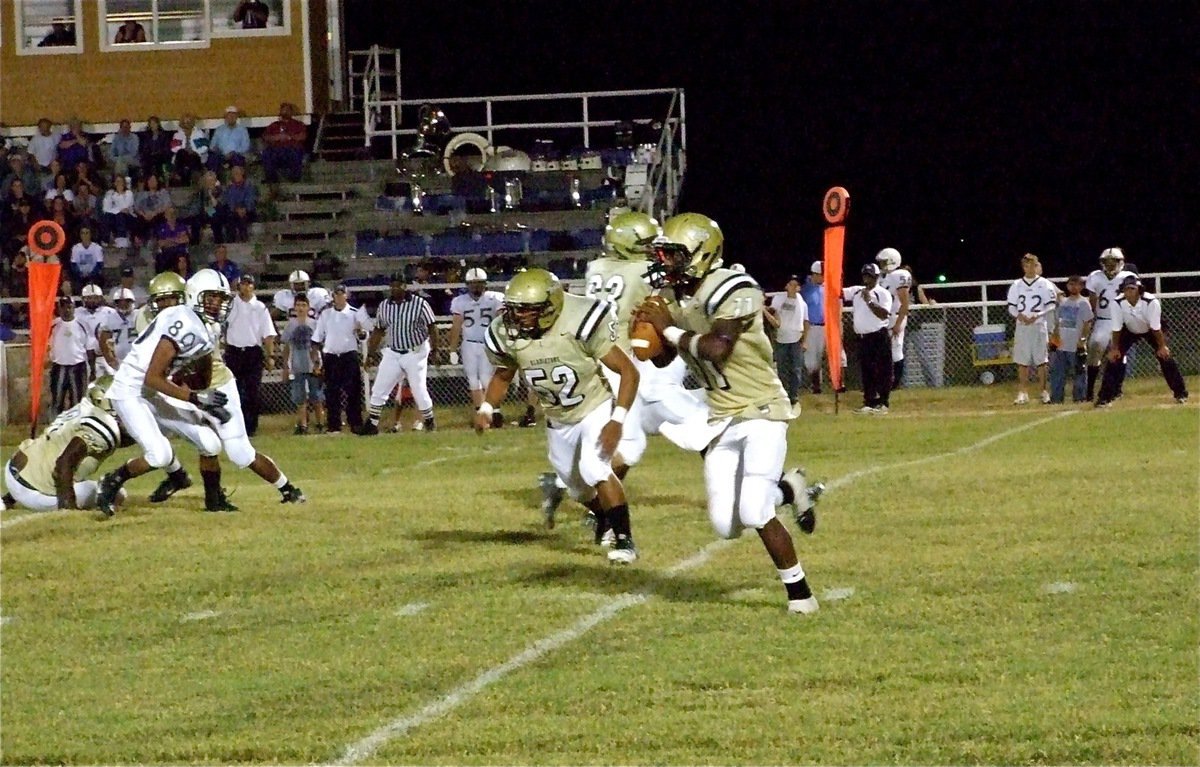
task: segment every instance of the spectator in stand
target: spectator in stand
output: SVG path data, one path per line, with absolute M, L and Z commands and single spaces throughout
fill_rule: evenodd
M 270 11 L 269 6 L 260 0 L 240 0 L 233 17 L 235 23 L 240 23 L 243 29 L 266 29 Z
M 179 256 L 188 256 L 188 247 L 190 243 L 190 236 L 189 227 L 179 220 L 176 209 L 172 206 L 168 206 L 164 212 L 162 221 L 158 224 L 155 235 L 158 242 L 159 250 L 155 258 L 155 274 L 177 268 Z
M 121 268 L 119 289 L 127 289 L 132 291 L 134 295 L 135 306 L 139 307 L 146 303 L 148 299 L 148 291 L 136 282 L 136 277 L 134 269 L 130 267 Z
M 268 370 L 274 370 L 274 344 L 277 333 L 266 306 L 255 297 L 253 275 L 243 274 L 238 284 L 237 293 L 230 306 L 226 327 L 225 361 L 235 377 L 241 403 L 247 436 L 253 437 L 257 430 L 260 408 L 260 390 L 264 367 Z
M 152 173 L 144 177 L 142 190 L 135 195 L 134 209 L 136 226 L 133 231 L 136 245 L 140 246 L 145 239 L 152 237 L 163 220 L 165 212 L 171 205 L 171 199 L 168 191 L 161 188 L 158 176 Z
M 44 200 L 48 204 L 56 198 L 61 197 L 70 202 L 74 200 L 74 191 L 70 188 L 69 180 L 66 173 L 60 171 L 54 178 L 54 186 L 44 194 Z
M 236 262 L 229 260 L 227 248 L 224 244 L 220 244 L 215 248 L 214 260 L 208 267 L 220 273 L 225 276 L 231 286 L 238 286 L 242 272 L 241 268 Z
M 56 222 L 63 230 L 67 238 L 68 244 L 74 243 L 77 239 L 76 223 L 70 205 L 64 197 L 57 197 L 50 202 L 48 210 L 42 218 Z
M 131 18 L 125 20 L 118 29 L 114 37 L 114 44 L 122 44 L 143 43 L 147 42 L 147 38 L 145 28 L 138 22 Z
M 206 131 L 196 125 L 196 116 L 190 113 L 185 113 L 180 120 L 179 128 L 171 138 L 170 147 L 174 155 L 173 166 L 173 178 L 177 178 L 184 185 L 190 183 L 192 174 L 203 169 L 208 155 L 208 137 Z
M 49 166 L 41 176 L 40 183 L 35 187 L 26 187 L 31 193 L 38 192 L 44 197 L 46 193 L 55 188 L 57 176 L 63 172 L 63 167 L 60 161 L 56 158 L 51 161 Z
M 177 253 L 175 257 L 175 263 L 172 270 L 186 281 L 193 275 L 193 272 L 190 260 L 190 253 L 186 252 Z
M 77 226 L 89 226 L 95 235 L 99 235 L 103 232 L 100 216 L 100 200 L 86 183 L 81 182 L 78 186 L 71 208 L 76 220 Z
M 220 244 L 224 242 L 226 225 L 225 214 L 227 209 L 222 203 L 222 188 L 216 173 L 210 170 L 205 171 L 185 218 L 191 230 L 192 244 L 200 244 L 202 230 L 206 225 L 212 229 L 214 243 Z
M 9 296 L 16 298 L 28 298 L 29 291 L 28 284 L 28 246 L 18 249 L 14 256 L 5 280 Z M 23 303 L 9 305 L 12 309 L 10 317 L 11 327 L 20 328 L 28 327 L 28 303 Z
M 251 145 L 248 130 L 238 123 L 239 112 L 236 106 L 230 106 L 225 109 L 224 123 L 213 130 L 209 146 L 207 166 L 210 170 L 219 171 L 224 168 L 245 164 L 250 153 Z
M 88 351 L 88 335 L 85 327 L 75 316 L 74 302 L 70 298 L 61 297 L 57 305 L 58 313 L 52 324 L 48 360 L 51 370 L 50 382 L 53 412 L 57 414 L 71 407 L 79 402 L 84 393 L 91 356 Z
M 8 172 L 0 182 L 0 195 L 6 198 L 13 179 L 19 179 L 27 190 L 35 190 L 39 188 L 39 182 L 38 173 L 31 167 L 24 153 L 19 151 L 8 154 Z
M 450 314 L 449 308 L 455 292 L 448 288 L 436 289 L 427 287 L 433 282 L 434 272 L 430 264 L 422 263 L 416 266 L 414 278 L 412 282 L 412 292 L 426 299 L 436 315 L 441 316 Z
M 105 231 L 109 242 L 118 247 L 125 248 L 129 247 L 129 236 L 135 223 L 134 202 L 134 194 L 127 188 L 126 177 L 117 174 L 114 178 L 114 186 L 105 194 L 102 204 L 102 213 Z
M 249 238 L 249 227 L 256 219 L 257 189 L 246 176 L 245 167 L 235 164 L 230 170 L 230 181 L 226 186 L 223 198 L 224 218 L 226 225 L 226 242 L 246 242 Z
M 23 194 L 10 204 L 5 204 L 0 210 L 0 248 L 5 256 L 11 253 L 15 253 L 25 245 L 29 228 L 40 219 L 40 213 L 34 213 L 34 201 L 27 195 Z
M 87 163 L 77 163 L 71 180 L 73 188 L 77 188 L 80 183 L 87 184 L 92 194 L 98 197 L 103 194 L 105 187 L 104 183 L 97 177 L 91 165 Z
M 300 180 L 307 133 L 306 125 L 294 119 L 294 109 L 292 104 L 285 102 L 280 105 L 279 119 L 268 126 L 263 135 L 265 146 L 262 157 L 266 181 L 270 183 L 278 183 L 281 171 L 288 180 L 295 182 Z
M 28 143 L 27 150 L 36 162 L 38 170 L 47 170 L 53 160 L 57 159 L 58 154 L 59 132 L 53 130 L 53 125 L 48 118 L 43 117 L 38 120 L 37 132 Z
M 103 277 L 102 272 L 104 261 L 104 255 L 103 250 L 99 243 L 93 241 L 91 228 L 83 225 L 79 230 L 79 241 L 72 246 L 70 257 L 70 269 L 73 288 L 78 292 L 82 286 L 92 283 L 103 286 Z
M 110 151 L 113 172 L 115 177 L 136 176 L 140 166 L 140 143 L 138 135 L 132 132 L 130 119 L 121 119 L 118 130 L 113 136 Z
M 89 140 L 83 131 L 81 120 L 73 117 L 68 122 L 68 130 L 59 136 L 58 151 L 58 157 L 64 168 L 75 168 L 79 162 L 90 162 Z
M 74 25 L 69 25 L 65 23 L 55 22 L 51 26 L 51 31 L 38 43 L 38 47 L 76 46 L 76 37 Z
M 29 190 L 19 178 L 15 178 L 10 181 L 3 198 L 4 202 L 4 211 L 8 214 L 15 213 L 18 206 L 25 200 L 35 212 L 40 212 L 42 208 L 38 201 L 29 194 Z M 1 220 L 4 214 L 0 214 Z
M 143 172 L 166 178 L 173 159 L 171 148 L 172 134 L 163 129 L 160 119 L 152 114 L 147 121 L 147 129 L 139 138 L 140 165 Z

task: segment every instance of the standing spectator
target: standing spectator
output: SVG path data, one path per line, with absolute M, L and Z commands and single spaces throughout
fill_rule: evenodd
M 266 306 L 256 298 L 254 290 L 255 282 L 252 275 L 244 274 L 240 278 L 237 295 L 232 300 L 227 320 L 225 360 L 236 379 L 247 435 L 254 436 L 257 431 L 260 408 L 260 390 L 264 368 L 268 370 L 274 370 L 274 343 L 277 333 Z
M 1107 353 L 1107 363 L 1096 403 L 1097 408 L 1109 407 L 1118 394 L 1125 375 L 1125 355 L 1140 340 L 1145 340 L 1154 350 L 1163 376 L 1178 404 L 1186 404 L 1189 394 L 1179 367 L 1166 343 L 1161 320 L 1161 304 L 1153 294 L 1145 291 L 1139 278 L 1132 274 L 1125 277 L 1120 285 L 1121 297 L 1112 306 L 1112 340 Z
M 875 263 L 867 263 L 861 269 L 863 285 L 844 289 L 844 299 L 851 302 L 853 313 L 853 329 L 859 339 L 859 353 L 865 405 L 855 412 L 866 414 L 887 414 L 889 410 L 890 387 L 892 376 L 892 366 L 890 336 L 888 326 L 891 315 L 891 293 L 879 285 L 880 269 Z
M 139 136 L 131 131 L 131 120 L 127 119 L 121 119 L 118 130 L 113 136 L 110 152 L 114 177 L 122 177 L 136 174 L 140 167 L 141 160 Z
M 389 396 L 399 384 L 406 380 L 423 418 L 425 431 L 433 431 L 435 427 L 433 404 L 427 385 L 428 356 L 436 352 L 436 333 L 434 313 L 428 302 L 421 296 L 408 292 L 404 276 L 398 272 L 391 278 L 389 298 L 381 302 L 375 317 L 375 327 L 369 338 L 368 359 L 375 353 L 386 336 L 387 342 L 370 395 L 369 419 L 360 433 L 365 436 L 377 434 L 381 412 Z
M 208 267 L 224 275 L 231 285 L 238 285 L 242 272 L 241 268 L 236 262 L 229 260 L 227 247 L 223 244 L 217 246 L 214 255 L 214 260 Z
M 102 204 L 103 222 L 108 241 L 118 247 L 126 249 L 129 245 L 129 236 L 135 223 L 134 202 L 134 194 L 127 188 L 126 177 L 117 174 L 114 179 L 114 187 L 106 192 Z
M 435 289 L 428 286 L 433 282 L 434 273 L 433 269 L 428 263 L 419 263 L 415 269 L 415 274 L 411 285 L 412 291 L 429 302 L 435 314 L 441 316 L 450 313 L 450 304 L 454 296 L 454 292 L 447 288 Z
M 159 177 L 152 173 L 143 178 L 142 189 L 135 195 L 134 210 L 134 226 L 133 231 L 135 245 L 140 246 L 144 240 L 154 236 L 163 220 L 165 212 L 171 205 L 171 198 L 169 192 L 161 187 Z
M 313 341 L 322 347 L 322 365 L 325 377 L 325 397 L 327 405 L 329 433 L 340 433 L 342 429 L 343 398 L 347 425 L 356 433 L 362 429 L 362 384 L 360 359 L 358 351 L 360 339 L 365 336 L 358 311 L 348 304 L 346 285 L 337 285 L 334 290 L 332 307 L 321 313 L 317 320 Z
M 90 142 L 83 130 L 81 121 L 73 116 L 68 122 L 68 130 L 60 135 L 58 145 L 58 157 L 64 168 L 74 169 L 80 162 L 89 162 L 91 158 L 89 146 Z
M 86 387 L 89 358 L 87 329 L 75 316 L 74 302 L 69 298 L 60 298 L 57 305 L 58 315 L 52 324 L 49 346 L 50 350 L 49 359 L 51 370 L 50 382 L 53 412 L 57 414 L 80 402 Z
M 891 389 L 899 388 L 903 382 L 905 354 L 905 339 L 910 303 L 911 274 L 903 267 L 900 253 L 895 248 L 885 248 L 877 254 L 876 261 L 882 272 L 880 283 L 892 296 L 892 314 L 889 320 L 889 333 L 893 366 Z
M 314 328 L 308 315 L 307 296 L 296 296 L 296 313 L 285 326 L 281 339 L 286 348 L 283 355 L 283 370 L 285 378 L 289 381 L 291 397 L 296 409 L 297 421 L 294 434 L 303 435 L 308 433 L 308 410 L 311 405 L 316 417 L 316 428 L 318 432 L 324 429 L 324 396 L 321 384 L 321 360 L 317 345 L 313 343 Z
M 180 119 L 179 128 L 170 139 L 170 148 L 174 156 L 173 164 L 174 168 L 173 176 L 183 185 L 189 184 L 193 173 L 202 170 L 206 163 L 209 149 L 207 132 L 196 125 L 196 116 L 186 112 Z
M 130 267 L 123 267 L 120 273 L 120 283 L 118 289 L 128 289 L 134 294 L 135 306 L 140 307 L 148 300 L 148 294 L 147 290 L 137 283 L 134 269 Z
M 158 225 L 156 233 L 159 249 L 155 259 L 155 274 L 176 268 L 179 256 L 188 256 L 188 248 L 190 241 L 189 227 L 178 219 L 176 209 L 172 206 L 168 206 L 164 212 L 162 222 Z
M 249 227 L 256 219 L 257 189 L 246 176 L 245 167 L 235 164 L 230 170 L 230 180 L 225 188 L 222 203 L 224 207 L 223 218 L 226 223 L 226 242 L 246 242 L 249 238 Z
M 1016 319 L 1013 348 L 1013 358 L 1018 367 L 1018 394 L 1013 404 L 1020 405 L 1029 404 L 1028 387 L 1030 368 L 1036 367 L 1042 402 L 1047 405 L 1050 401 L 1050 394 L 1047 388 L 1047 375 L 1049 332 L 1049 318 L 1053 317 L 1057 302 L 1057 290 L 1053 284 L 1039 275 L 1041 264 L 1036 255 L 1027 252 L 1020 261 L 1025 275 L 1013 283 L 1008 290 L 1007 303 L 1009 314 Z
M 805 301 L 811 332 L 807 333 L 804 363 L 809 382 L 809 387 L 813 394 L 821 395 L 822 365 L 826 356 L 825 321 L 824 305 L 825 297 L 823 266 L 822 261 L 814 261 L 810 268 L 810 274 L 800 289 L 800 296 Z M 846 364 L 844 348 L 842 354 L 842 366 Z
M 270 10 L 269 6 L 260 0 L 241 0 L 234 13 L 233 20 L 241 24 L 243 29 L 262 29 L 266 28 Z
M 21 247 L 15 254 L 4 283 L 7 288 L 9 297 L 28 299 L 29 292 L 28 283 L 28 247 Z M 28 301 L 20 303 L 5 305 L 11 307 L 12 313 L 10 317 L 12 327 L 24 328 L 29 326 L 28 309 Z
M 209 146 L 207 166 L 210 170 L 219 171 L 228 166 L 245 165 L 251 146 L 248 130 L 238 123 L 239 112 L 236 106 L 230 106 L 225 109 L 224 123 L 213 130 Z
M 143 172 L 165 178 L 169 177 L 169 169 L 173 159 L 171 144 L 172 134 L 163 129 L 160 118 L 152 114 L 147 120 L 147 130 L 140 135 L 139 142 L 140 164 Z
M 772 298 L 764 316 L 775 329 L 775 360 L 777 372 L 792 405 L 797 404 L 802 383 L 803 360 L 806 350 L 810 324 L 806 302 L 799 296 L 800 278 L 793 274 L 785 286 L 785 293 L 776 295 Z
M 1081 295 L 1084 282 L 1083 277 L 1076 275 L 1068 279 L 1066 296 L 1060 299 L 1058 304 L 1056 329 L 1051 339 L 1054 349 L 1050 363 L 1050 403 L 1059 404 L 1064 402 L 1066 381 L 1069 376 L 1072 381 L 1072 396 L 1075 403 L 1086 401 L 1086 347 L 1093 319 L 1093 314 L 1089 301 Z
M 54 130 L 51 121 L 44 117 L 39 119 L 37 127 L 37 132 L 28 143 L 27 150 L 37 163 L 37 169 L 43 171 L 48 170 L 51 162 L 57 158 L 60 133 Z
M 307 133 L 306 125 L 294 119 L 294 107 L 289 103 L 285 102 L 280 105 L 279 119 L 268 126 L 263 135 L 265 146 L 262 155 L 265 177 L 267 183 L 278 183 L 281 170 L 287 179 L 294 182 L 300 180 Z
M 84 226 L 79 229 L 79 242 L 73 245 L 70 256 L 70 267 L 73 286 L 77 291 L 84 285 L 90 283 L 103 284 L 103 277 L 102 272 L 104 260 L 103 250 L 99 243 L 93 241 L 91 227 Z
M 115 34 L 113 44 L 122 44 L 143 43 L 147 42 L 145 28 L 138 22 L 135 19 L 129 18 L 124 21 Z

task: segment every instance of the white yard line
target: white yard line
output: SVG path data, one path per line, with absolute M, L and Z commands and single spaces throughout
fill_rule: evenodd
M 580 638 L 596 627 L 607 622 L 628 608 L 644 603 L 656 591 L 652 586 L 640 591 L 621 595 L 582 618 L 572 625 L 535 642 L 504 662 L 457 686 L 442 696 L 383 725 L 365 737 L 346 746 L 334 765 L 353 765 L 368 760 L 382 747 L 419 726 L 441 718 L 514 671 L 519 671 L 563 646 Z M 828 482 L 827 489 L 835 489 L 867 475 L 893 469 L 914 466 L 975 451 L 1008 437 L 1072 414 L 1077 411 L 1065 411 L 1002 432 L 969 445 L 942 453 L 893 464 L 868 467 Z M 706 546 L 698 552 L 663 571 L 663 580 L 669 579 L 704 565 L 717 552 L 732 545 L 735 541 L 720 539 Z
M 222 612 L 214 610 L 202 610 L 185 614 L 180 618 L 180 622 L 194 622 L 206 620 L 220 616 Z
M 429 608 L 430 604 L 426 602 L 416 602 L 403 605 L 394 611 L 395 617 L 409 617 L 420 613 Z

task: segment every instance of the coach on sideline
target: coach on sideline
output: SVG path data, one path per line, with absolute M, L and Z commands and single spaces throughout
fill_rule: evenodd
M 888 329 L 892 300 L 890 292 L 878 284 L 881 271 L 875 263 L 867 263 L 862 268 L 861 272 L 864 285 L 844 289 L 843 298 L 851 302 L 853 310 L 853 328 L 860 341 L 859 352 L 864 398 L 864 406 L 855 412 L 867 414 L 884 414 L 888 412 L 892 374 L 891 344 Z
M 274 343 L 277 333 L 267 308 L 255 295 L 255 281 L 252 275 L 243 273 L 237 287 L 237 293 L 231 302 L 226 325 L 226 337 L 225 362 L 235 376 L 247 435 L 252 437 L 256 434 L 260 410 L 260 391 L 264 368 L 274 370 Z
M 362 373 L 358 350 L 359 335 L 362 329 L 357 311 L 347 303 L 347 286 L 340 284 L 334 288 L 332 305 L 318 316 L 313 341 L 322 345 L 322 362 L 325 373 L 325 391 L 329 433 L 340 433 L 342 428 L 343 397 L 345 400 L 345 418 L 352 431 L 357 433 L 362 430 Z
M 407 291 L 407 283 L 402 273 L 396 273 L 391 279 L 389 297 L 380 303 L 375 318 L 375 327 L 368 340 L 368 360 L 378 349 L 386 337 L 386 343 L 370 396 L 369 419 L 359 433 L 365 436 L 377 434 L 382 409 L 391 393 L 398 385 L 406 379 L 414 400 L 424 420 L 424 431 L 435 430 L 432 400 L 428 392 L 427 377 L 429 356 L 436 350 L 435 316 L 429 302 L 421 296 Z

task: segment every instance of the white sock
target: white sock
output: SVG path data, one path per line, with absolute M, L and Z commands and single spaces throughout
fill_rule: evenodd
M 182 469 L 182 465 L 177 458 L 173 457 L 171 462 L 166 468 L 167 473 L 174 473 Z
M 273 483 L 275 487 L 280 489 L 288 484 L 288 478 L 281 471 L 279 478 Z
M 790 568 L 782 569 L 777 570 L 781 579 L 784 584 L 800 582 L 806 576 L 800 563 Z

